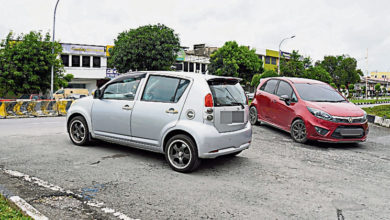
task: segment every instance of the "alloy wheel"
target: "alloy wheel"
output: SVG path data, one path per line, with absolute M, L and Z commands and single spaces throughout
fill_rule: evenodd
M 86 130 L 83 123 L 82 122 L 78 120 L 74 120 L 71 125 L 70 128 L 70 132 L 72 140 L 77 143 L 82 143 L 86 136 Z
M 168 158 L 173 166 L 179 169 L 182 169 L 186 167 L 190 164 L 192 155 L 191 151 L 188 145 L 188 144 L 181 140 L 175 140 L 169 145 L 168 150 Z
M 295 140 L 299 142 L 304 142 L 306 139 L 306 129 L 305 125 L 303 121 L 299 120 L 293 124 L 292 130 L 292 134 Z

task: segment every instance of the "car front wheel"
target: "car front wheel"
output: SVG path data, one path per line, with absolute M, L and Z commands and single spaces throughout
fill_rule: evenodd
M 89 131 L 87 123 L 83 117 L 81 116 L 75 116 L 69 123 L 69 127 L 68 129 L 70 138 L 73 143 L 80 146 L 84 146 L 88 144 L 89 142 Z
M 299 119 L 298 119 L 294 121 L 291 126 L 291 135 L 294 141 L 298 142 L 299 143 L 306 143 L 307 141 L 307 133 L 305 124 L 303 120 Z
M 197 148 L 195 144 L 191 138 L 186 135 L 179 134 L 174 136 L 170 138 L 166 145 L 165 150 L 165 156 L 168 163 L 173 170 L 180 172 L 186 173 L 190 172 L 194 170 L 199 166 L 201 161 L 198 157 Z

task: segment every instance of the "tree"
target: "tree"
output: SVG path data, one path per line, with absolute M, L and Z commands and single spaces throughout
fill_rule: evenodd
M 337 87 L 335 83 L 331 82 L 330 85 L 331 86 L 336 89 L 337 89 Z
M 310 67 L 304 71 L 303 77 L 306 78 L 317 80 L 328 83 L 331 83 L 332 81 L 332 79 L 330 75 L 325 69 L 320 66 L 312 66 Z
M 355 88 L 354 84 L 349 84 L 348 87 L 348 97 L 350 98 L 354 95 L 352 94 L 356 92 L 355 91 L 354 86 Z
M 364 95 L 366 92 L 366 86 L 362 86 L 361 89 L 361 93 Z
M 281 58 L 280 69 L 280 74 L 281 76 L 294 77 L 301 77 L 304 75 L 305 67 L 305 63 L 308 64 L 309 61 L 310 63 L 310 58 L 306 58 L 305 62 L 304 64 L 302 56 L 298 53 L 298 51 L 293 50 L 293 51 L 290 56 L 290 60 L 282 59 Z
M 261 74 L 255 74 L 252 79 L 251 84 L 251 86 L 253 86 L 257 88 L 260 82 L 260 79 L 265 78 L 273 77 L 277 77 L 279 75 L 273 70 L 267 70 Z
M 45 93 L 49 90 L 51 82 L 51 66 L 54 65 L 54 89 L 67 84 L 67 79 L 72 78 L 71 76 L 64 77 L 63 73 L 64 71 L 61 59 L 58 58 L 62 50 L 61 45 L 57 42 L 52 43 L 50 40 L 50 36 L 49 32 L 44 35 L 40 32 L 31 31 L 30 33 L 16 36 L 11 32 L 7 35 L 6 39 L 2 40 L 0 47 L 0 96 L 4 96 L 8 93 L 11 92 L 15 94 L 27 93 L 28 94 L 41 92 Z M 52 53 L 52 48 L 54 49 L 54 53 Z
M 325 56 L 323 60 L 319 62 L 316 63 L 317 66 L 322 66 L 330 75 L 333 78 L 333 82 L 340 88 L 341 85 L 344 85 L 350 83 L 355 83 L 359 81 L 361 76 L 362 72 L 361 70 L 356 69 L 357 65 L 357 63 L 356 59 L 349 57 L 345 55 L 340 55 L 342 56 Z
M 136 29 L 132 29 L 123 32 L 118 35 L 114 42 L 114 46 L 108 61 L 108 65 L 117 69 L 120 73 L 124 73 L 130 70 L 169 70 L 176 60 L 177 54 L 180 48 L 180 43 L 178 35 L 174 33 L 174 30 L 162 24 L 155 25 L 148 25 L 139 27 Z
M 378 100 L 380 91 L 381 91 L 381 87 L 380 83 L 377 83 L 374 88 L 376 93 L 376 100 Z
M 243 79 L 243 83 L 246 85 L 250 84 L 254 74 L 263 72 L 263 64 L 261 59 L 256 54 L 254 49 L 250 49 L 246 46 L 240 46 L 234 41 L 227 42 L 220 48 L 210 55 L 210 63 L 208 67 L 210 74 L 222 76 L 228 76 L 239 77 Z

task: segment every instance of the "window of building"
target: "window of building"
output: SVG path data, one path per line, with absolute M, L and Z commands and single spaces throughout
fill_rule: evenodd
M 271 60 L 273 65 L 276 65 L 277 59 L 274 57 L 273 56 Z
M 265 57 L 265 62 L 266 64 L 270 64 L 270 57 L 268 56 Z
M 183 63 L 176 63 L 175 65 L 176 71 L 182 71 L 183 69 Z
M 199 72 L 200 70 L 200 63 L 196 63 L 196 71 Z
M 101 57 L 94 56 L 93 59 L 93 67 L 98 68 L 102 67 L 101 66 Z
M 72 55 L 72 67 L 80 67 L 80 56 L 74 55 Z
M 194 63 L 191 63 L 190 61 L 189 66 L 190 64 L 189 68 L 189 72 L 194 72 Z
M 85 89 L 86 88 L 86 84 L 77 84 L 69 83 L 67 87 L 68 88 L 74 88 Z
M 188 72 L 188 62 L 184 62 L 184 72 Z
M 83 56 L 82 59 L 82 67 L 90 67 L 90 57 L 88 56 Z
M 204 73 L 206 72 L 206 64 L 202 64 L 201 68 L 203 69 L 201 70 L 203 74 Z
M 69 55 L 63 55 L 65 54 L 61 55 L 62 62 L 65 67 L 69 67 Z

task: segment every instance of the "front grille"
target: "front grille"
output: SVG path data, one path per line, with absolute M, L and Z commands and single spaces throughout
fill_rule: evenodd
M 331 136 L 334 138 L 340 139 L 345 138 L 352 139 L 361 138 L 365 136 L 365 134 L 364 130 L 362 126 L 340 126 L 335 129 Z
M 363 117 L 342 117 L 334 116 L 334 118 L 335 122 L 340 123 L 363 123 L 367 120 Z

